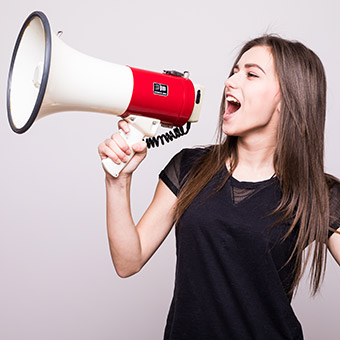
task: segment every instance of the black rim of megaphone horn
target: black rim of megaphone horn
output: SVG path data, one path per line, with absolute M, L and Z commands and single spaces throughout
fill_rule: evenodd
M 23 133 L 29 129 L 38 115 L 44 96 L 46 89 L 49 75 L 51 60 L 51 31 L 49 23 L 47 18 L 45 14 L 39 11 L 35 11 L 28 16 L 21 29 L 16 42 L 12 56 L 9 73 L 8 79 L 7 94 L 7 107 L 8 119 L 11 127 L 14 132 L 19 133 Z M 17 128 L 14 124 L 12 119 L 10 98 L 11 92 L 12 75 L 16 57 L 21 40 L 24 34 L 26 29 L 30 23 L 35 17 L 39 17 L 43 25 L 45 33 L 45 45 L 44 62 L 42 79 L 37 98 L 29 119 L 23 127 Z

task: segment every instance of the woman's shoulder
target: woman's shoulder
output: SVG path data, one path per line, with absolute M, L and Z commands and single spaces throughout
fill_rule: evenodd
M 197 160 L 211 149 L 211 146 L 196 146 L 198 147 L 185 148 L 180 151 L 172 157 L 172 158 L 161 172 L 160 177 L 170 188 L 176 195 L 180 187 L 183 180 L 186 175 L 192 168 Z
M 178 169 L 179 170 L 184 167 L 184 168 L 191 167 L 197 159 L 198 159 L 211 149 L 211 147 L 209 146 L 197 146 L 195 147 L 189 148 L 185 148 L 180 151 L 171 158 L 166 167 L 174 167 Z
M 326 180 L 328 187 L 329 192 L 329 196 L 330 208 L 334 208 L 333 209 L 336 207 L 339 211 L 339 215 L 340 213 L 340 180 L 332 175 L 326 174 Z
M 330 195 L 330 199 L 332 199 L 332 197 L 335 197 L 340 195 L 340 180 L 334 176 L 329 174 L 325 174 L 328 187 Z
M 329 202 L 330 222 L 330 226 L 336 229 L 340 227 L 340 183 L 339 179 L 331 175 L 326 174 L 326 178 L 329 190 Z
M 170 162 L 171 164 L 172 162 L 177 163 L 178 170 L 179 169 L 182 173 L 187 173 L 195 164 L 200 158 L 211 150 L 213 146 L 208 145 L 210 146 L 197 146 L 190 148 L 186 148 L 182 149 L 179 153 L 176 154 Z
M 211 150 L 213 146 L 209 145 L 210 146 L 197 146 L 190 148 L 185 148 L 180 151 L 177 155 L 181 155 L 181 158 L 185 161 L 190 161 L 195 160 L 200 157 L 202 156 Z

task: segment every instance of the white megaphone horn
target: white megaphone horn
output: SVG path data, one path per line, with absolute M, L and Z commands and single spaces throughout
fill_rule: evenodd
M 53 113 L 65 111 L 89 111 L 117 115 L 127 120 L 130 126 L 130 131 L 127 135 L 120 131 L 122 135 L 130 146 L 146 137 L 154 137 L 159 125 L 180 127 L 186 123 L 198 121 L 204 91 L 204 87 L 193 83 L 188 78 L 188 71 L 183 74 L 175 71 L 166 71 L 162 73 L 153 72 L 115 64 L 85 55 L 66 45 L 58 35 L 52 34 L 48 19 L 44 13 L 37 11 L 30 14 L 22 26 L 15 45 L 12 57 L 8 79 L 7 98 L 7 107 L 9 123 L 13 131 L 17 133 L 23 133 L 29 129 L 35 120 Z M 127 163 L 116 164 L 108 158 L 103 161 L 103 167 L 116 178 Z

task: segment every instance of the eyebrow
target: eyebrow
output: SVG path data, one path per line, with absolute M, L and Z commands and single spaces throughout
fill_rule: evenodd
M 244 67 L 247 68 L 255 67 L 259 69 L 265 74 L 267 73 L 257 64 L 253 63 L 247 63 L 249 64 L 245 64 Z M 238 64 L 233 68 L 237 68 L 235 69 L 239 70 L 239 66 Z

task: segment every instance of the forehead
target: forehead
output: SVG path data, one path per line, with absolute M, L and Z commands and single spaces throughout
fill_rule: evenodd
M 270 47 L 266 46 L 255 46 L 250 49 L 243 54 L 240 59 L 238 63 L 239 66 L 242 66 L 246 64 L 257 64 L 267 72 L 270 73 L 275 74 L 274 60 L 273 57 Z

